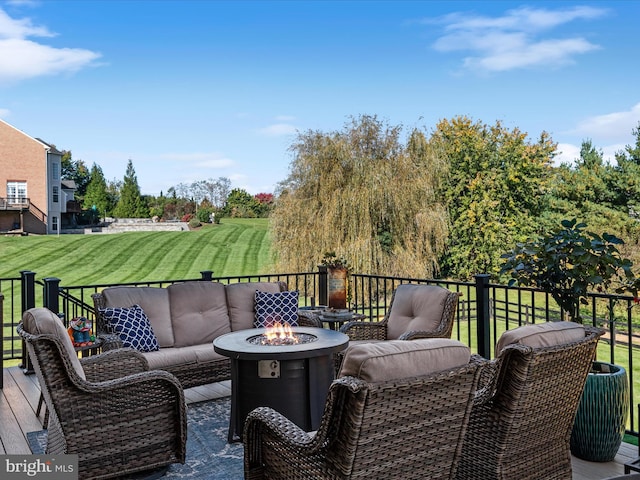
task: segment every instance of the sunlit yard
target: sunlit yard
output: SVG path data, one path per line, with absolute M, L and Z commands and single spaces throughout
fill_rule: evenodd
M 37 278 L 59 277 L 63 286 L 191 278 L 198 278 L 201 270 L 212 270 L 215 276 L 256 274 L 270 271 L 268 219 L 224 219 L 220 225 L 208 225 L 199 230 L 184 232 L 135 232 L 116 234 L 107 234 L 11 237 L 0 237 L 0 278 L 17 277 L 22 269 L 36 272 Z

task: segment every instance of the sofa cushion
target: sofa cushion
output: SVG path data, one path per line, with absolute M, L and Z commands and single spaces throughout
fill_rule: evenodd
M 299 291 L 289 291 L 273 293 L 265 292 L 259 290 L 255 292 L 255 316 L 254 327 L 271 327 L 274 323 L 287 324 L 294 326 L 298 326 L 298 305 Z
M 255 317 L 255 293 L 257 290 L 271 293 L 277 293 L 287 288 L 280 282 L 248 282 L 230 284 L 225 287 L 232 331 L 236 331 L 253 328 Z
M 166 347 L 173 346 L 174 342 L 173 329 L 170 316 L 169 295 L 166 288 L 148 287 L 128 287 L 112 287 L 104 289 L 102 293 L 105 300 L 105 307 L 130 307 L 134 305 L 138 305 L 143 309 L 151 324 L 158 341 L 160 347 Z
M 457 340 L 437 338 L 406 341 L 402 340 L 393 340 L 375 343 L 366 343 L 348 346 L 341 368 L 340 376 L 354 376 L 368 382 L 378 382 L 425 375 L 458 367 L 468 364 L 470 359 L 470 351 L 468 347 Z
M 148 352 L 158 350 L 159 348 L 158 342 L 151 325 L 143 309 L 138 304 L 128 308 L 108 308 L 100 309 L 101 314 L 107 322 L 111 330 L 119 335 L 124 347 L 129 347 L 142 352 Z
M 524 326 L 509 330 L 503 333 L 497 343 L 495 356 L 498 356 L 507 345 L 517 343 L 536 348 L 553 346 L 580 341 L 585 338 L 585 332 L 583 326 L 574 322 L 560 321 L 558 322 L 548 322 Z
M 43 334 L 48 334 L 53 335 L 59 339 L 63 346 L 64 351 L 60 353 L 68 355 L 72 365 L 79 377 L 86 381 L 85 374 L 67 331 L 60 318 L 47 308 L 39 307 L 41 308 L 32 308 L 25 311 L 22 318 L 25 331 L 34 335 Z
M 214 282 L 198 281 L 189 281 L 170 285 L 167 289 L 169 293 L 169 300 L 175 347 L 181 347 L 193 345 L 207 344 L 213 350 L 211 343 L 216 337 L 231 331 L 224 284 Z
M 451 292 L 443 287 L 431 285 L 404 284 L 398 286 L 395 292 L 388 319 L 388 339 L 397 339 L 404 333 L 408 331 L 434 331 L 441 322 L 446 300 Z
M 149 364 L 149 369 L 165 369 L 169 367 L 180 366 L 180 367 L 191 364 L 197 369 L 197 364 L 205 363 L 216 360 L 223 360 L 227 358 L 215 352 L 212 345 L 202 344 L 187 347 L 175 348 L 167 348 L 152 352 L 149 352 L 144 354 Z

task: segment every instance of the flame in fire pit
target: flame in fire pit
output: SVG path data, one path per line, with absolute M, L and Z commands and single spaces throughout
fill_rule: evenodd
M 265 340 L 264 344 L 274 344 L 278 345 L 287 344 L 293 344 L 298 343 L 297 336 L 293 332 L 291 326 L 287 323 L 281 323 L 277 321 L 272 326 L 267 328 L 264 334 Z
M 247 341 L 252 344 L 257 345 L 277 346 L 303 344 L 312 342 L 318 339 L 316 336 L 311 334 L 299 332 L 294 332 L 291 326 L 287 322 L 282 323 L 277 321 L 271 327 L 267 327 L 264 333 L 247 338 Z

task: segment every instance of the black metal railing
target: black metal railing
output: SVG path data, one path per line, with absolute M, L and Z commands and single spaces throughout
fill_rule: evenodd
M 408 283 L 436 284 L 461 294 L 452 336 L 466 344 L 475 352 L 492 359 L 494 346 L 503 332 L 522 325 L 563 319 L 564 313 L 547 293 L 532 288 L 508 286 L 490 283 L 488 275 L 477 275 L 472 282 L 391 277 L 377 275 L 351 274 L 349 278 L 348 301 L 350 308 L 365 315 L 368 321 L 379 321 L 388 310 L 393 292 L 399 284 Z M 328 304 L 327 269 L 321 268 L 315 272 L 291 273 L 215 277 L 211 271 L 200 272 L 200 278 L 71 286 L 63 286 L 60 279 L 51 276 L 36 281 L 36 273 L 26 270 L 20 272 L 20 277 L 0 279 L 0 291 L 4 294 L 2 360 L 21 360 L 23 367 L 28 370 L 28 362 L 22 342 L 14 331 L 23 311 L 37 305 L 45 306 L 61 316 L 65 322 L 76 316 L 94 317 L 91 295 L 107 287 L 119 285 L 163 287 L 173 283 L 192 280 L 228 283 L 255 281 L 285 281 L 290 289 L 300 291 L 301 305 Z M 588 296 L 589 302 L 581 311 L 584 322 L 604 329 L 605 333 L 599 342 L 598 359 L 623 366 L 627 372 L 630 384 L 630 429 L 634 434 L 640 429 L 636 406 L 640 401 L 640 369 L 640 325 L 640 307 L 635 311 L 633 297 L 595 293 Z

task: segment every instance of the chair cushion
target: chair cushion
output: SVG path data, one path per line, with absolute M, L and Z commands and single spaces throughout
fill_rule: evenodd
M 130 307 L 133 305 L 139 305 L 144 311 L 152 326 L 160 347 L 168 347 L 174 345 L 174 340 L 173 327 L 171 321 L 168 289 L 155 287 L 112 287 L 104 289 L 102 293 L 105 300 L 105 307 Z
M 394 294 L 393 301 L 389 314 L 387 336 L 389 340 L 398 338 L 407 331 L 434 331 L 441 322 L 446 301 L 451 292 L 443 287 L 431 285 L 402 284 L 398 286 Z
M 340 376 L 354 376 L 368 382 L 377 382 L 425 375 L 454 368 L 468 364 L 470 359 L 470 351 L 468 347 L 457 340 L 438 338 L 406 341 L 402 340 L 394 340 L 375 343 L 366 343 L 349 346 L 342 364 Z
M 256 290 L 272 293 L 276 293 L 283 290 L 281 282 L 247 282 L 230 284 L 225 287 L 231 325 L 231 330 L 235 331 L 253 328 L 255 317 L 255 294 Z
M 580 341 L 585 338 L 585 332 L 583 326 L 574 322 L 560 321 L 558 322 L 548 322 L 524 326 L 507 331 L 503 333 L 497 343 L 495 355 L 497 357 L 507 345 L 517 343 L 536 348 L 553 346 Z
M 159 349 L 159 344 L 152 327 L 143 309 L 138 304 L 128 308 L 108 308 L 100 309 L 101 314 L 107 322 L 112 331 L 118 334 L 122 342 L 124 347 L 130 347 L 142 352 L 147 352 L 154 351 Z
M 85 374 L 67 331 L 65 328 L 61 319 L 47 308 L 31 308 L 24 312 L 23 317 L 23 326 L 25 331 L 34 335 L 43 334 L 50 334 L 56 336 L 61 342 L 65 350 L 62 354 L 67 354 L 75 371 L 81 378 L 86 380 Z
M 174 346 L 179 347 L 206 344 L 211 348 L 211 342 L 217 337 L 231 331 L 224 284 L 215 282 L 195 281 L 176 283 L 167 287 L 169 294 L 171 318 L 174 334 Z
M 255 318 L 254 327 L 271 327 L 275 323 L 287 323 L 292 326 L 298 326 L 298 305 L 299 291 L 289 291 L 273 293 L 259 291 L 255 291 Z

